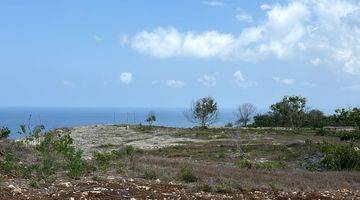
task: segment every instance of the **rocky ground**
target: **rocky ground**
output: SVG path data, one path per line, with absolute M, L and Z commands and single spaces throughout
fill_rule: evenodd
M 70 129 L 72 138 L 74 139 L 74 146 L 80 147 L 84 150 L 84 154 L 87 158 L 91 153 L 92 151 L 97 150 L 104 148 L 108 150 L 115 150 L 125 145 L 131 145 L 136 148 L 145 149 L 154 149 L 166 147 L 171 146 L 180 145 L 186 142 L 205 142 L 206 140 L 197 139 L 184 137 L 176 137 L 175 134 L 177 131 L 177 129 L 158 129 L 150 132 L 146 130 L 138 130 L 133 127 L 125 126 L 94 125 L 92 126 L 86 126 L 74 127 Z
M 3 188 L 0 192 L 0 199 L 12 199 L 23 200 L 28 199 L 32 200 L 53 199 L 67 199 L 71 200 L 80 199 L 127 199 L 133 200 L 140 199 L 226 199 L 310 199 L 360 199 L 360 195 L 359 191 L 351 191 L 346 189 L 342 189 L 330 191 L 304 192 L 289 192 L 267 189 L 254 189 L 237 191 L 231 194 L 221 194 L 202 192 L 194 192 L 179 184 L 171 183 L 163 183 L 159 180 L 151 181 L 140 179 L 117 179 L 113 177 L 108 177 L 100 181 L 95 181 L 86 179 L 68 182 L 63 180 L 58 180 L 50 186 L 39 189 L 24 189 L 9 182 L 7 187 Z

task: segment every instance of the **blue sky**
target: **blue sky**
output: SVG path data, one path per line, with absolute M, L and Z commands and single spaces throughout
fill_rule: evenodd
M 186 107 L 193 100 L 199 97 L 210 95 L 217 99 L 221 107 L 232 108 L 249 101 L 260 108 L 265 108 L 285 95 L 301 95 L 308 98 L 310 106 L 325 109 L 360 105 L 360 1 L 320 0 L 264 1 L 259 0 L 249 1 L 221 0 L 142 1 L 138 0 L 124 1 L 40 1 L 6 0 L 0 2 L 0 88 L 1 92 L 0 106 L 58 106 L 75 107 L 79 106 L 102 107 Z

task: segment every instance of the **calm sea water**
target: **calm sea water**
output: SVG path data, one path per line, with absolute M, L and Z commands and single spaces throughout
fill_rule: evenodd
M 46 129 L 49 130 L 54 128 L 96 124 L 140 124 L 138 123 L 146 124 L 145 119 L 148 113 L 151 111 L 155 112 L 157 118 L 156 125 L 176 127 L 189 127 L 195 125 L 189 122 L 188 122 L 183 113 L 185 109 L 177 108 L 34 108 L 12 107 L 0 107 L 0 126 L 8 126 L 12 131 L 11 138 L 19 138 L 18 132 L 20 124 L 28 124 L 30 114 L 31 116 L 30 122 L 32 126 L 39 125 L 45 125 Z M 220 111 L 220 120 L 215 125 L 219 126 L 231 121 L 234 121 L 236 117 L 235 110 L 225 109 Z

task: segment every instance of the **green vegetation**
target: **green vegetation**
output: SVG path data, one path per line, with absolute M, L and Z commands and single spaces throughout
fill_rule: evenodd
M 325 116 L 320 110 L 314 109 L 307 111 L 305 109 L 307 106 L 307 102 L 306 98 L 298 96 L 285 96 L 282 100 L 270 106 L 270 111 L 265 114 L 261 114 L 254 117 L 254 122 L 252 125 L 256 127 L 288 127 L 295 128 L 304 127 L 321 128 L 325 126 L 349 126 L 360 127 L 360 108 L 343 109 L 336 109 L 334 114 L 329 116 Z
M 11 131 L 6 127 L 1 127 L 0 130 L 0 140 L 3 139 L 4 139 L 8 138 L 11 133 Z
M 146 120 L 149 124 L 149 126 L 152 126 L 155 121 L 156 121 L 156 117 L 154 112 L 150 112 L 147 117 Z
M 191 122 L 200 125 L 200 127 L 204 128 L 216 122 L 219 118 L 219 113 L 216 101 L 213 97 L 206 97 L 199 99 L 196 101 L 191 105 L 189 110 L 185 112 L 185 117 Z
M 195 174 L 194 170 L 190 165 L 186 165 L 186 164 L 182 166 L 180 172 L 180 180 L 185 182 L 187 183 L 196 182 L 198 179 Z
M 353 145 L 333 144 L 324 143 L 320 145 L 321 152 L 322 151 L 325 155 L 324 159 L 321 162 L 325 167 L 326 168 L 330 170 L 360 170 L 360 152 L 359 148 Z
M 243 158 L 241 159 L 237 161 L 236 161 L 235 165 L 240 168 L 248 168 L 248 169 L 252 168 L 252 162 L 248 159 Z
M 344 141 L 345 139 L 345 141 L 350 140 L 360 140 L 360 131 L 358 130 L 354 131 L 342 131 L 336 132 L 336 136 L 340 138 L 340 140 Z

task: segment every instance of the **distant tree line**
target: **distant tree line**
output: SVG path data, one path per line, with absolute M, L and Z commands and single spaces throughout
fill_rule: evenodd
M 336 109 L 334 114 L 328 116 L 318 109 L 309 109 L 306 98 L 301 96 L 284 96 L 280 101 L 275 103 L 270 106 L 270 110 L 264 114 L 256 114 L 256 108 L 253 104 L 247 103 L 240 105 L 237 110 L 237 118 L 235 122 L 235 125 L 239 126 L 268 127 L 288 127 L 292 128 L 307 127 L 320 128 L 326 126 L 360 126 L 360 108 Z M 197 124 L 201 127 L 207 127 L 219 120 L 219 113 L 217 103 L 213 97 L 205 97 L 199 99 L 192 103 L 189 109 L 185 113 L 186 118 L 191 122 Z M 234 124 L 230 122 L 225 127 L 232 127 Z
M 294 128 L 299 127 L 311 127 L 318 128 L 326 126 L 360 126 L 360 108 L 336 109 L 334 114 L 327 116 L 321 111 L 317 109 L 307 109 L 307 102 L 306 98 L 298 96 L 285 96 L 282 100 L 270 106 L 270 111 L 265 114 L 259 114 L 254 117 L 254 122 L 252 125 L 256 127 L 290 127 Z

